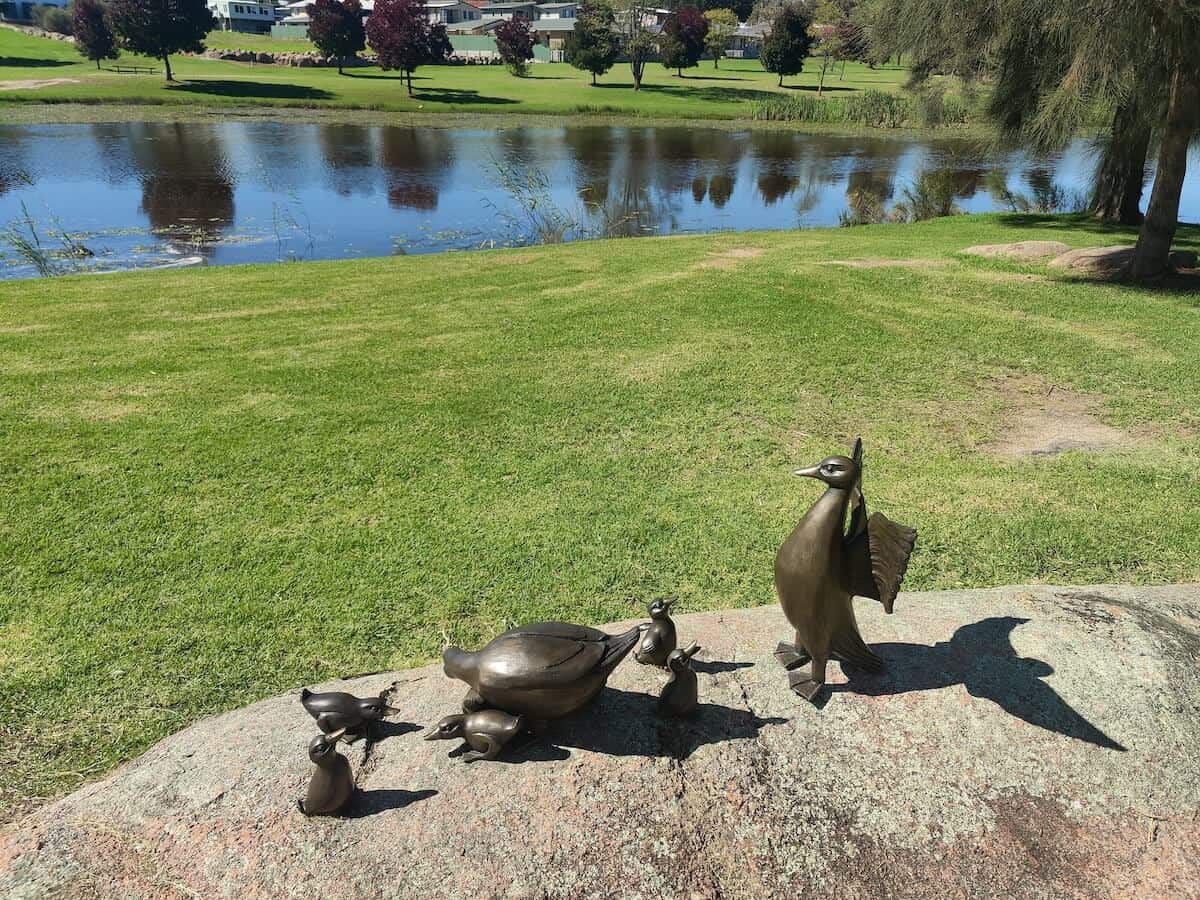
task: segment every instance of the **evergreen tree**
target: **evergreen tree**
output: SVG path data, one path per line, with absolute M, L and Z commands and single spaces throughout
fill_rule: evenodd
M 316 0 L 305 8 L 310 20 L 307 36 L 322 54 L 336 60 L 339 75 L 343 73 L 344 60 L 364 50 L 366 37 L 360 0 Z
M 216 24 L 204 0 L 112 0 L 109 9 L 110 22 L 125 49 L 151 56 L 162 61 L 166 80 L 173 81 L 169 57 L 171 53 L 204 51 L 204 39 Z
M 783 87 L 783 77 L 801 72 L 813 41 L 810 31 L 812 21 L 805 7 L 798 4 L 783 7 L 772 23 L 770 31 L 764 39 L 761 54 L 761 60 L 764 70 L 779 74 L 779 86 Z
M 109 24 L 106 10 L 98 0 L 75 0 L 73 7 L 73 25 L 72 29 L 77 50 L 86 58 L 95 62 L 98 70 L 102 59 L 117 59 L 119 55 L 116 39 Z
M 619 55 L 620 47 L 614 27 L 615 19 L 612 7 L 604 0 L 588 0 L 579 9 L 574 30 L 569 36 L 567 42 L 567 60 L 576 68 L 591 73 L 594 86 L 598 75 L 602 75 L 609 71 Z

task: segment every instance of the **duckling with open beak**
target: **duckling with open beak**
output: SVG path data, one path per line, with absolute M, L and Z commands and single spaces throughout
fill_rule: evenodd
M 349 802 L 355 790 L 354 776 L 348 759 L 337 752 L 337 742 L 346 734 L 345 729 L 338 729 L 328 734 L 322 733 L 313 737 L 309 744 L 308 755 L 316 767 L 311 777 L 305 797 L 296 803 L 305 816 L 333 816 L 341 812 Z
M 378 696 L 360 698 L 345 692 L 329 692 L 315 693 L 305 688 L 300 692 L 300 701 L 307 712 L 316 720 L 318 728 L 327 735 L 337 730 L 343 730 L 349 743 L 369 735 L 372 724 L 401 711 L 386 704 L 386 692 Z
M 691 667 L 691 659 L 701 648 L 696 642 L 686 649 L 673 651 L 668 658 L 667 667 L 670 672 L 670 676 L 660 695 L 657 708 L 659 715 L 669 717 L 685 717 L 691 715 L 698 707 L 698 692 L 697 675 Z

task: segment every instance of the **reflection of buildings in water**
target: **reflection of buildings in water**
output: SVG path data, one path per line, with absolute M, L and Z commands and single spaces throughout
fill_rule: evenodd
M 184 241 L 205 252 L 234 221 L 234 190 L 232 177 L 218 127 L 198 124 L 156 123 L 131 125 L 132 156 L 142 188 L 141 209 L 147 216 L 153 233 Z
M 437 209 L 441 183 L 454 164 L 453 140 L 442 129 L 427 128 L 384 127 L 380 132 L 380 164 L 383 168 L 388 202 L 391 207 L 429 211 Z
M 328 185 L 338 196 L 369 195 L 373 190 L 376 156 L 371 129 L 362 126 L 348 125 L 326 125 L 317 127 L 317 144 L 323 160 L 323 174 Z

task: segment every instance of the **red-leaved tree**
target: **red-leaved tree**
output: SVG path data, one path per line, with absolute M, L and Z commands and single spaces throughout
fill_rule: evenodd
M 408 95 L 413 97 L 412 74 L 420 65 L 445 62 L 451 53 L 451 47 L 443 24 L 430 25 L 422 6 L 417 0 L 376 0 L 374 9 L 366 23 L 367 41 L 378 57 L 380 66 L 385 70 L 396 70 L 405 73 Z
M 80 53 L 90 60 L 95 61 L 98 70 L 102 59 L 118 59 L 119 53 L 115 37 L 109 25 L 106 11 L 99 0 L 77 0 L 73 5 L 73 18 L 72 31 L 76 47 Z
M 667 68 L 676 68 L 678 76 L 682 77 L 682 69 L 696 66 L 705 49 L 705 40 L 709 31 L 709 21 L 697 8 L 690 6 L 683 6 L 676 9 L 665 21 L 660 42 L 661 63 Z
M 338 73 L 343 74 L 344 61 L 365 49 L 365 33 L 360 0 L 316 0 L 305 8 L 310 20 L 308 37 L 321 53 L 336 60 Z
M 533 58 L 534 37 L 525 19 L 519 16 L 501 22 L 494 30 L 494 36 L 501 59 L 512 74 L 522 76 L 526 74 L 528 61 Z

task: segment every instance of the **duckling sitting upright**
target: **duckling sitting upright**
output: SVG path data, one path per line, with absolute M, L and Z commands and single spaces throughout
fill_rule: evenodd
M 694 712 L 698 704 L 697 677 L 690 664 L 691 658 L 702 648 L 694 642 L 688 649 L 672 651 L 667 661 L 670 676 L 660 695 L 657 708 L 659 716 L 685 717 Z
M 424 739 L 428 741 L 437 740 L 461 739 L 472 749 L 461 757 L 463 762 L 468 763 L 478 760 L 494 760 L 508 743 L 525 728 L 525 720 L 520 716 L 513 716 L 499 710 L 489 709 L 470 713 L 445 716 Z
M 670 655 L 675 650 L 677 643 L 676 628 L 669 614 L 672 605 L 676 602 L 677 598 L 669 597 L 655 600 L 649 607 L 651 622 L 642 626 L 643 636 L 640 644 L 634 655 L 635 660 L 640 664 L 661 667 L 665 666 Z
M 319 728 L 325 735 L 339 729 L 344 730 L 350 742 L 356 741 L 368 734 L 373 723 L 400 711 L 387 705 L 383 695 L 364 698 L 360 698 L 344 692 L 331 692 L 315 693 L 305 688 L 300 691 L 300 700 L 304 708 L 316 721 Z
M 795 644 L 780 643 L 774 655 L 789 671 L 789 684 L 794 692 L 813 702 L 824 683 L 827 660 L 835 657 L 869 671 L 877 671 L 883 663 L 865 644 L 859 632 L 853 608 L 853 596 L 863 596 L 879 600 L 890 615 L 918 534 L 914 529 L 895 523 L 878 511 L 868 518 L 861 486 L 862 468 L 862 439 L 858 439 L 850 457 L 833 456 L 794 474 L 822 480 L 828 487 L 780 547 L 775 564 L 775 585 L 783 611 L 795 631 Z M 793 671 L 810 659 L 811 665 L 808 675 Z M 850 510 L 849 526 L 843 535 L 847 506 Z
M 348 760 L 336 751 L 337 741 L 346 733 L 343 728 L 328 734 L 317 734 L 309 743 L 308 752 L 309 758 L 317 767 L 310 779 L 305 798 L 297 801 L 300 811 L 307 816 L 335 816 L 345 808 L 355 789 L 353 774 Z

